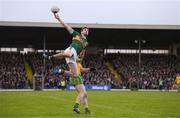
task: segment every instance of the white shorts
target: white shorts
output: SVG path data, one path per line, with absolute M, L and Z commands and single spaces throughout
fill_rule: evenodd
M 72 53 L 72 57 L 68 58 L 65 58 L 67 64 L 72 63 L 76 64 L 77 55 L 76 51 L 73 47 L 69 47 L 63 52 L 71 51 Z

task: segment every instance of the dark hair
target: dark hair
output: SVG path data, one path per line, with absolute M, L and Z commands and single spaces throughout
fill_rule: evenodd
M 84 29 L 90 29 L 87 27 L 83 27 L 82 26 L 81 31 Z

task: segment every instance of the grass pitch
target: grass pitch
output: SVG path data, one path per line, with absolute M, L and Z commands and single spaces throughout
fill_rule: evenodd
M 84 110 L 81 105 L 81 114 L 75 114 L 72 110 L 77 93 L 74 91 L 34 91 L 32 92 L 0 92 L 0 118 L 81 118 L 85 117 L 86 118 L 180 118 L 180 93 L 174 92 L 123 92 L 101 91 L 88 91 L 89 106 L 93 114 L 87 115 L 89 114 L 84 114 Z

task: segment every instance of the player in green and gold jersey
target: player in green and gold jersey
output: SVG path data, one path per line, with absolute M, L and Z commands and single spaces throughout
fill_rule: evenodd
M 49 58 L 51 58 L 60 59 L 65 58 L 67 64 L 68 64 L 70 71 L 64 70 L 59 68 L 55 68 L 53 72 L 56 73 L 58 73 L 70 76 L 76 79 L 80 78 L 80 76 L 78 75 L 76 59 L 77 59 L 77 55 L 78 55 L 84 51 L 88 44 L 86 36 L 87 38 L 89 31 L 90 30 L 86 27 L 85 27 L 81 29 L 81 33 L 79 33 L 72 28 L 72 27 L 67 24 L 63 22 L 57 13 L 54 13 L 54 16 L 61 24 L 72 36 L 72 42 L 68 48 L 67 49 L 66 48 L 64 52 L 56 54 L 52 56 L 49 56 Z
M 80 113 L 79 106 L 81 102 L 85 107 L 85 112 L 86 114 L 90 114 L 91 113 L 88 106 L 87 93 L 85 87 L 83 83 L 83 79 L 84 80 L 81 74 L 81 73 L 85 73 L 93 71 L 95 71 L 95 68 L 84 68 L 81 64 L 81 59 L 79 58 L 77 58 L 77 65 L 78 75 L 81 77 L 77 79 L 75 79 L 72 77 L 70 77 L 70 83 L 75 86 L 75 88 L 78 93 L 75 104 L 73 108 L 73 111 L 77 113 Z

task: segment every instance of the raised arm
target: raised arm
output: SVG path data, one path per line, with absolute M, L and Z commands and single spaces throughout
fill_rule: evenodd
M 80 68 L 81 73 L 86 73 L 90 72 L 90 68 L 82 68 L 84 67 Z
M 85 50 L 82 50 L 79 55 L 78 55 L 81 60 L 83 60 L 83 59 L 85 55 Z
M 70 26 L 62 21 L 58 14 L 56 13 L 54 13 L 54 17 L 63 25 L 63 28 L 64 26 L 66 30 L 71 34 L 73 33 L 74 29 Z
M 80 69 L 81 73 L 87 73 L 92 71 L 96 71 L 96 69 L 94 68 L 86 68 L 82 67 L 82 66 L 81 64 Z

